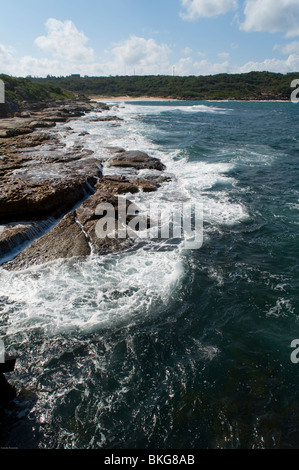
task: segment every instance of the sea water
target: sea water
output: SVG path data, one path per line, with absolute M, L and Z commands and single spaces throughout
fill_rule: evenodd
M 185 251 L 180 243 L 167 248 L 148 240 L 121 254 L 92 256 L 85 260 L 60 260 L 18 272 L 7 271 L 3 265 L 0 269 L 0 334 L 7 350 L 17 353 L 17 366 L 10 379 L 20 392 L 9 417 L 2 420 L 0 444 L 39 448 L 168 449 L 227 448 L 299 448 L 299 366 L 291 362 L 291 342 L 299 336 L 298 313 L 298 255 L 299 175 L 298 106 L 290 102 L 158 102 L 117 102 L 105 114 L 118 116 L 123 121 L 109 122 L 90 122 L 98 113 L 68 123 L 75 132 L 69 133 L 62 124 L 57 126 L 61 139 L 68 147 L 79 141 L 104 163 L 104 175 L 127 173 L 110 167 L 108 146 L 144 151 L 164 162 L 169 179 L 155 193 L 138 193 L 127 197 L 146 211 L 150 205 L 169 209 L 177 202 L 202 203 L 204 220 L 202 248 Z M 140 171 L 141 178 L 159 172 Z

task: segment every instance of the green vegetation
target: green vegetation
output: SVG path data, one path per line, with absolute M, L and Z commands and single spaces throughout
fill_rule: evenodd
M 289 100 L 292 90 L 290 85 L 293 79 L 299 79 L 299 73 L 283 74 L 264 72 L 251 72 L 246 74 L 223 74 L 208 76 L 190 76 L 186 77 L 170 76 L 127 76 L 105 77 L 84 77 L 73 76 L 63 77 L 31 78 L 33 83 L 48 84 L 61 87 L 68 90 L 90 96 L 124 96 L 128 95 L 134 97 L 149 96 L 154 97 L 184 99 L 235 99 L 246 100 L 255 99 L 259 100 L 266 99 L 276 99 Z
M 0 79 L 4 81 L 5 85 L 5 94 L 6 102 L 12 102 L 20 105 L 25 101 L 34 102 L 38 102 L 52 100 L 57 100 L 70 99 L 74 98 L 74 94 L 71 91 L 63 90 L 56 85 L 52 85 L 35 83 L 28 78 L 14 78 L 0 73 Z

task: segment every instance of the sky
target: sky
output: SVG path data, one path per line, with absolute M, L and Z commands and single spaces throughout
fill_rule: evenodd
M 285 73 L 299 71 L 299 0 L 80 0 L 13 0 L 0 4 L 0 73 L 23 77 L 28 75 L 43 77 L 48 75 L 63 76 L 77 73 L 83 76 L 136 75 L 211 75 L 219 73 L 243 73 L 253 71 L 267 71 Z

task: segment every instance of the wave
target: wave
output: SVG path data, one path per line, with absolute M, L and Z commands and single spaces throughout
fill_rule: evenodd
M 45 335 L 51 336 L 64 332 L 72 333 L 74 331 L 88 332 L 113 326 L 118 328 L 122 323 L 129 324 L 160 313 L 180 284 L 184 272 L 182 259 L 179 250 L 170 253 L 139 249 L 133 252 L 103 257 L 92 257 L 85 261 L 56 261 L 19 272 L 12 273 L 3 269 L 0 274 L 1 284 L 0 295 L 10 299 L 9 303 L 1 305 L 3 315 L 9 317 L 9 322 L 6 326 L 6 336 L 15 335 L 30 330 L 38 329 L 44 331 Z
M 90 330 L 129 323 L 161 311 L 175 297 L 175 291 L 186 274 L 184 263 L 180 245 L 173 247 L 171 251 L 157 251 L 155 245 L 120 255 L 93 257 L 84 262 L 59 261 L 18 273 L 1 272 L 1 289 L 3 297 L 11 299 L 9 304 L 1 305 L 10 322 L 4 328 L 9 336 L 23 331 L 38 328 L 54 336 L 59 331 Z M 174 150 L 159 146 L 152 141 L 152 137 L 157 131 L 157 126 L 146 123 L 138 117 L 150 113 L 158 114 L 166 110 L 189 112 L 222 112 L 222 109 L 200 105 L 183 107 L 153 106 L 139 106 L 130 104 L 113 107 L 106 115 L 116 115 L 123 119 L 122 125 L 116 127 L 110 122 L 97 123 L 87 119 L 78 119 L 68 124 L 75 132 L 66 134 L 63 125 L 58 128 L 62 138 L 68 147 L 79 141 L 94 152 L 95 157 L 107 160 L 104 164 L 104 174 L 117 173 L 109 168 L 109 157 L 106 146 L 121 147 L 127 150 L 142 150 L 160 159 L 167 166 L 167 174 L 172 177 L 172 181 L 165 184 L 155 193 L 128 195 L 130 199 L 146 211 L 151 204 L 164 208 L 171 208 L 174 202 L 201 202 L 204 206 L 204 220 L 211 225 L 233 225 L 248 218 L 247 209 L 240 204 L 232 202 L 229 192 L 236 182 L 229 174 L 235 165 L 226 162 L 210 163 L 199 161 L 191 161 L 178 149 Z M 140 171 L 140 177 L 147 176 L 147 171 Z M 88 131 L 86 135 L 79 137 L 81 131 Z M 219 195 L 219 184 L 222 189 Z
M 153 114 L 169 112 L 185 112 L 194 113 L 198 112 L 205 113 L 215 113 L 226 114 L 232 111 L 232 109 L 214 106 L 200 104 L 198 105 L 186 105 L 185 101 L 183 105 L 176 105 L 175 102 L 170 102 L 170 105 L 165 105 L 165 102 L 160 102 L 161 104 L 154 106 L 149 104 L 143 103 L 139 105 L 135 103 L 121 103 L 119 107 L 121 110 L 125 110 L 131 114 Z M 113 108 L 116 109 L 116 107 Z

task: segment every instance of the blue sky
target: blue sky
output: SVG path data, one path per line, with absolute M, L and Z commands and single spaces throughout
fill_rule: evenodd
M 190 75 L 206 75 L 220 73 L 240 73 L 255 70 L 266 70 L 283 73 L 299 71 L 299 0 L 108 0 L 41 0 L 14 0 L 1 5 L 0 26 L 0 72 L 21 76 L 67 75 L 73 73 L 89 76 L 165 74 Z

